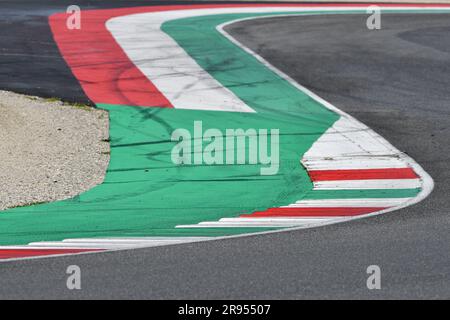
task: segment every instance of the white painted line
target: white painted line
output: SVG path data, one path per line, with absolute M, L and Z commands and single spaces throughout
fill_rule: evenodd
M 173 243 L 184 243 L 189 242 L 202 241 L 211 239 L 211 237 L 174 237 L 160 238 L 156 237 L 152 238 L 142 237 L 144 238 L 89 238 L 71 239 L 67 239 L 63 240 L 63 243 L 109 243 L 113 244 L 115 243 L 120 244 L 149 243 L 149 244 L 154 243 L 164 243 L 168 242 Z
M 337 121 L 321 136 L 305 154 L 303 158 L 306 159 L 312 158 L 357 157 L 365 156 L 369 165 L 376 156 L 394 156 L 394 160 L 402 161 L 396 157 L 399 153 L 397 150 L 390 148 L 386 145 L 385 140 L 375 136 L 368 132 L 368 127 L 355 123 L 346 117 L 342 117 Z
M 309 155 L 309 158 L 303 158 L 301 162 L 308 170 L 334 170 L 357 169 L 375 169 L 398 168 L 403 168 L 407 167 L 407 163 L 402 159 L 394 155 L 388 156 L 349 156 L 346 157 L 342 156 L 326 157 L 320 156 L 316 157 Z
M 200 222 L 199 225 L 216 225 L 221 226 L 219 225 L 244 226 L 254 226 L 252 225 L 261 226 L 272 225 L 283 226 L 287 225 L 290 226 L 301 225 L 315 223 L 320 222 L 324 222 L 320 219 L 311 219 L 307 218 L 300 220 L 292 220 L 288 221 L 284 220 L 276 221 L 259 221 L 255 218 L 250 220 L 240 221 L 230 221 L 224 222 L 220 221 L 204 222 Z
M 315 223 L 320 222 L 320 223 L 324 222 L 328 220 L 334 220 L 340 218 L 332 217 L 334 218 L 326 217 L 307 217 L 297 218 L 293 217 L 271 218 L 265 218 L 255 217 L 253 218 L 223 218 L 219 220 L 219 222 L 228 223 L 256 223 L 254 224 L 261 223 L 275 223 L 298 224 Z
M 258 218 L 250 218 L 249 220 L 237 221 L 221 221 L 201 222 L 195 225 L 180 225 L 175 228 L 225 228 L 256 227 L 278 227 L 283 228 L 300 226 L 311 225 L 322 223 L 333 220 L 338 220 L 341 218 L 329 219 L 316 219 L 312 218 L 296 219 L 290 219 L 290 221 L 284 220 L 278 220 L 274 219 L 271 221 L 262 221 Z
M 189 243 L 190 242 L 203 241 L 211 239 L 211 237 L 144 237 L 142 238 L 90 238 L 66 239 L 60 242 L 56 241 L 50 242 L 33 242 L 28 245 L 30 246 L 24 246 L 25 249 L 32 246 L 38 248 L 76 248 L 83 249 L 87 248 L 108 249 L 139 247 L 146 246 L 144 247 L 157 246 L 171 244 Z M 0 247 L 1 249 L 5 247 Z
M 337 199 L 305 200 L 301 200 L 287 206 L 282 206 L 285 207 L 310 208 L 313 207 L 381 207 L 385 208 L 399 205 L 408 201 L 412 198 L 363 198 L 355 199 Z
M 194 242 L 196 241 L 188 241 L 166 240 L 159 240 L 161 241 L 156 240 L 130 241 L 106 241 L 89 240 L 85 241 L 66 241 L 62 242 L 62 245 L 76 245 L 85 247 L 86 246 L 95 246 L 93 247 L 102 246 L 132 246 L 153 245 L 159 245 L 181 243 L 185 243 Z
M 278 228 L 278 227 L 283 228 L 296 226 L 294 225 L 290 226 L 288 225 L 271 225 L 265 224 L 261 225 L 253 224 L 246 225 L 242 224 L 241 225 L 233 224 L 228 224 L 212 222 L 207 224 L 205 224 L 181 225 L 177 225 L 176 227 L 177 229 L 186 228 L 232 228 L 247 227 L 254 228 L 252 227 L 269 228 L 273 227 Z
M 332 189 L 337 190 L 360 189 L 399 189 L 420 188 L 422 184 L 420 179 L 382 179 L 378 180 L 353 180 L 331 181 L 320 181 L 314 182 L 314 190 L 330 190 Z
M 136 245 L 124 244 L 112 244 L 90 243 L 75 243 L 53 242 L 33 242 L 29 244 L 29 245 L 33 247 L 37 247 L 42 249 L 47 248 L 47 249 L 52 248 L 62 248 L 85 249 L 107 249 L 124 248 L 128 248 L 133 247 Z

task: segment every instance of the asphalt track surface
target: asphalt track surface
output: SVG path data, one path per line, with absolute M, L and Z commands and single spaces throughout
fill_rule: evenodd
M 436 186 L 432 194 L 420 204 L 385 215 L 320 228 L 201 243 L 97 254 L 4 263 L 0 264 L 0 298 L 150 298 L 154 299 L 239 298 L 287 299 L 313 298 L 450 298 L 450 273 L 448 200 L 450 113 L 449 103 L 450 15 L 396 15 L 382 16 L 382 31 L 370 31 L 365 28 L 365 17 L 360 15 L 339 15 L 264 19 L 238 23 L 228 28 L 232 35 L 303 85 L 363 122 L 414 158 L 434 179 Z M 58 96 L 68 100 L 81 101 L 86 98 L 59 56 L 46 25 L 46 15 L 61 10 L 61 5 L 46 6 L 41 2 L 34 7 L 21 2 L 10 4 L 1 1 L 2 30 L 11 30 L 1 34 L 0 87 L 14 91 L 47 96 Z M 82 291 L 66 290 L 66 267 L 72 264 L 80 265 L 82 272 Z M 369 291 L 366 287 L 366 267 L 375 264 L 380 265 L 382 272 L 382 291 Z

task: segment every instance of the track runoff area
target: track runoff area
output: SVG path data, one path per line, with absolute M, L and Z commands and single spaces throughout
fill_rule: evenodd
M 70 200 L 11 209 L 0 214 L 0 260 L 10 260 L 128 249 L 193 242 L 319 226 L 390 212 L 419 202 L 433 190 L 433 180 L 416 162 L 366 126 L 303 87 L 226 33 L 226 26 L 239 21 L 277 16 L 341 14 L 366 14 L 367 5 L 345 4 L 252 4 L 190 5 L 156 6 L 80 11 L 81 28 L 71 28 L 69 23 L 74 17 L 69 13 L 58 13 L 49 17 L 49 23 L 60 52 L 87 95 L 99 108 L 107 110 L 110 116 L 111 160 L 104 183 Z M 379 5 L 383 13 L 435 13 L 450 12 L 450 5 Z

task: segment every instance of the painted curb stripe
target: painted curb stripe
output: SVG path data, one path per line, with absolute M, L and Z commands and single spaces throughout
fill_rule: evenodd
M 368 161 L 367 157 L 361 156 L 335 156 L 331 157 L 319 156 L 310 156 L 302 159 L 302 163 L 311 171 L 322 171 L 345 170 L 358 170 L 396 168 L 405 168 L 405 162 L 397 157 L 389 156 L 381 156 L 373 157 Z
M 410 199 L 406 202 L 410 202 L 418 197 L 423 190 L 420 188 L 416 188 L 414 189 L 382 189 L 348 190 L 313 190 L 305 195 L 302 199 L 309 200 L 328 200 L 351 199 L 361 199 L 365 198 L 380 199 L 405 198 Z
M 420 188 L 422 184 L 420 179 L 382 179 L 378 180 L 349 180 L 327 181 L 322 181 L 314 182 L 314 190 L 338 190 L 355 189 L 359 190 L 368 189 L 407 189 Z
M 184 242 L 202 241 L 212 239 L 208 237 L 147 237 L 136 237 L 134 238 L 88 238 L 66 239 L 62 241 L 65 243 L 107 243 L 111 244 L 122 243 L 153 243 L 176 242 Z
M 332 199 L 310 200 L 300 200 L 295 203 L 285 207 L 349 207 L 391 207 L 399 205 L 406 202 L 412 198 L 383 198 L 379 199 L 365 198 L 355 199 L 349 198 L 351 199 Z
M 307 171 L 313 181 L 322 181 L 353 180 L 361 180 L 384 179 L 414 179 L 419 178 L 412 168 L 387 168 L 383 169 L 371 169 L 361 170 L 353 169 L 331 170 L 313 170 Z
M 367 214 L 379 211 L 386 209 L 381 207 L 335 207 L 305 208 L 285 207 L 280 208 L 272 208 L 265 211 L 255 212 L 251 214 L 245 215 L 241 215 L 241 217 L 308 217 L 320 217 L 343 216 L 354 216 Z
M 24 248 L 12 249 L 8 249 L 0 248 L 0 260 L 18 258 L 24 258 L 40 256 L 62 255 L 69 254 L 73 254 L 91 252 L 98 252 L 103 250 L 95 249 L 47 249 L 43 248 L 37 249 Z

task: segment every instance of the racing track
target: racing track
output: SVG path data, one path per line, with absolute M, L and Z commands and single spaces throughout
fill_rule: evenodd
M 445 141 L 448 131 L 446 88 L 449 81 L 445 68 L 448 61 L 448 47 L 444 41 L 433 41 L 430 32 L 437 38 L 444 39 L 449 27 L 447 15 L 414 17 L 404 15 L 383 17 L 384 28 L 374 37 L 368 37 L 363 18 L 356 16 L 298 17 L 243 22 L 230 27 L 231 34 L 299 82 L 346 111 L 351 113 L 414 157 L 435 179 L 436 189 L 430 198 L 418 205 L 384 216 L 324 228 L 246 238 L 150 249 L 25 262 L 12 262 L 1 266 L 2 295 L 39 294 L 45 281 L 45 291 L 50 296 L 78 296 L 63 289 L 64 266 L 74 262 L 86 270 L 84 277 L 84 289 L 79 296 L 118 296 L 163 298 L 172 297 L 252 298 L 347 297 L 421 297 L 448 297 L 448 254 L 441 249 L 448 247 L 448 220 L 445 207 L 448 195 Z M 365 269 L 370 263 L 382 266 L 384 290 L 378 293 L 368 292 L 365 288 Z M 404 52 L 414 52 L 410 65 L 400 58 Z M 342 74 L 349 73 L 342 82 Z M 388 83 L 379 79 L 393 79 Z M 336 39 L 343 40 L 337 46 Z M 399 119 L 404 126 L 399 128 Z M 440 79 L 431 83 L 430 79 Z

